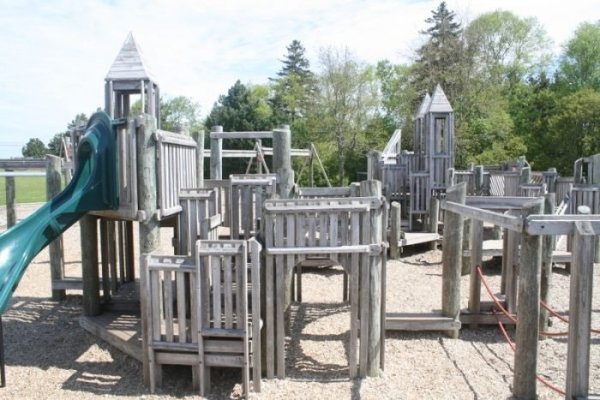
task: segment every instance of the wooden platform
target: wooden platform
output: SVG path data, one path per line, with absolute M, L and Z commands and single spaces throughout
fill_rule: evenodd
M 457 319 L 447 317 L 443 317 L 440 313 L 433 312 L 429 313 L 386 313 L 385 326 L 386 331 L 436 331 L 459 330 L 461 327 L 461 321 Z
M 482 248 L 482 256 L 487 257 L 502 256 L 503 244 L 503 240 L 484 240 Z M 553 263 L 567 263 L 571 262 L 571 252 L 564 251 L 558 250 L 553 251 Z M 464 249 L 463 252 L 463 257 L 470 257 L 470 249 Z
M 404 238 L 400 240 L 399 245 L 401 247 L 419 244 L 423 243 L 427 243 L 441 240 L 443 238 L 439 234 L 435 233 L 423 232 L 404 232 Z
M 143 356 L 141 333 L 141 322 L 139 316 L 112 312 L 104 312 L 103 314 L 93 317 L 88 317 L 84 316 L 80 317 L 80 326 L 87 331 L 103 340 L 137 360 L 142 362 Z

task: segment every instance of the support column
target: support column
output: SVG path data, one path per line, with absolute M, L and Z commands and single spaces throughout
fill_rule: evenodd
M 594 232 L 590 222 L 575 222 L 573 237 L 573 259 L 570 284 L 570 302 L 568 347 L 567 354 L 567 369 L 566 398 L 587 398 L 589 389 L 590 341 L 592 293 L 593 288 L 594 246 Z
M 160 239 L 160 224 L 157 218 L 156 210 L 157 206 L 156 151 L 156 143 L 153 138 L 154 126 L 154 118 L 150 115 L 143 115 L 137 121 L 137 169 L 139 216 L 139 242 L 140 254 L 150 253 L 158 247 Z M 149 381 L 149 365 L 147 348 L 150 338 L 146 319 L 142 318 L 143 362 L 143 369 L 144 381 L 147 385 Z M 142 315 L 146 315 L 146 310 L 141 310 Z M 142 298 L 148 294 L 141 292 Z M 144 300 L 140 304 L 145 305 Z
M 223 126 L 213 126 L 211 129 L 211 136 L 210 140 L 211 146 L 210 171 L 210 178 L 214 180 L 222 180 L 222 146 L 223 138 L 213 138 L 212 133 L 223 133 Z
M 95 316 L 100 314 L 100 289 L 98 259 L 98 246 L 97 217 L 87 214 L 79 220 L 80 229 L 82 264 L 83 296 L 82 301 L 84 316 Z
M 549 304 L 550 292 L 552 277 L 552 256 L 555 246 L 555 235 L 543 235 L 542 256 L 541 285 L 540 290 L 540 298 L 544 303 Z M 555 193 L 549 193 L 544 196 L 544 214 L 550 215 L 554 214 L 554 210 L 556 205 L 556 197 Z M 548 325 L 549 313 L 547 309 L 541 307 L 540 314 L 539 327 L 540 331 L 547 331 Z M 547 337 L 545 336 L 540 336 L 541 341 Z
M 460 286 L 462 262 L 462 251 L 464 216 L 446 210 L 444 226 L 442 264 L 443 262 L 442 281 L 442 312 L 443 316 L 455 319 L 460 312 Z M 446 196 L 447 201 L 464 204 L 466 196 L 466 183 L 463 182 L 448 189 Z M 451 331 L 450 337 L 458 338 L 459 330 Z
M 196 142 L 197 142 L 196 155 L 196 186 L 202 188 L 204 185 L 204 130 L 200 130 L 197 135 Z
M 62 188 L 61 181 L 62 181 L 61 170 L 61 158 L 53 155 L 47 155 L 46 184 L 46 194 L 47 200 L 50 200 L 60 193 Z M 54 285 L 54 280 L 64 280 L 64 265 L 63 242 L 62 234 L 49 244 L 49 253 L 51 269 L 51 274 L 52 288 Z M 66 290 L 56 290 L 52 289 L 52 299 L 56 301 L 64 299 L 66 295 Z
M 273 148 L 272 171 L 277 174 L 277 191 L 281 198 L 288 198 L 291 196 L 294 183 L 294 172 L 291 166 L 291 133 L 289 126 L 285 125 L 281 128 L 273 130 Z
M 516 347 L 514 363 L 514 370 L 513 391 L 514 396 L 520 399 L 535 399 L 537 394 L 537 381 L 536 379 L 539 329 L 540 295 L 542 237 L 538 235 L 532 236 L 523 231 L 521 243 L 521 259 L 519 271 L 517 315 L 518 320 L 516 328 Z M 523 209 L 525 218 L 530 215 L 543 213 L 543 201 L 528 203 Z
M 383 284 L 382 280 L 383 268 L 383 248 L 381 254 L 368 256 L 369 265 L 361 265 L 361 268 L 369 268 L 369 299 L 368 304 L 361 304 L 361 307 L 368 307 L 368 328 L 367 375 L 370 377 L 378 377 L 381 363 L 380 359 L 383 351 L 381 337 L 381 330 L 386 328 L 381 325 L 381 315 L 383 298 Z M 383 243 L 382 231 L 383 217 L 383 207 L 371 211 L 370 220 L 370 234 L 369 243 L 379 245 Z M 367 180 L 360 183 L 360 191 L 361 197 L 373 197 L 382 198 L 382 193 L 381 182 L 377 180 Z M 361 347 L 366 344 L 360 343 Z M 360 288 L 363 290 L 368 288 Z
M 7 230 L 16 224 L 16 213 L 15 208 L 16 192 L 15 177 L 11 176 L 7 176 L 5 179 L 6 205 Z M 6 172 L 12 172 L 12 170 L 7 169 Z

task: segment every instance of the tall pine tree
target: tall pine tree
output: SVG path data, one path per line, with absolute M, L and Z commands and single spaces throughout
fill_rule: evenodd
M 425 91 L 431 93 L 437 84 L 441 85 L 451 102 L 460 89 L 461 83 L 461 66 L 463 46 L 461 37 L 462 33 L 461 23 L 455 21 L 455 13 L 447 8 L 445 1 L 442 1 L 436 10 L 432 10 L 432 16 L 424 21 L 431 26 L 420 33 L 428 37 L 426 42 L 416 51 L 417 58 L 414 65 L 415 89 L 420 98 Z

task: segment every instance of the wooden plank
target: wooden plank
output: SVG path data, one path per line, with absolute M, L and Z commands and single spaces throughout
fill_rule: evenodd
M 359 254 L 355 253 L 350 255 L 350 266 L 349 270 L 350 278 L 350 308 L 351 314 L 350 340 L 348 352 L 349 366 L 349 373 L 351 378 L 357 377 L 358 336 L 360 322 L 359 309 L 359 264 L 360 258 Z M 360 226 L 359 213 L 355 212 L 350 215 L 351 228 L 350 232 L 352 245 L 357 245 L 360 241 Z
M 520 218 L 507 215 L 498 214 L 498 213 L 470 206 L 460 204 L 447 200 L 443 200 L 440 205 L 442 209 L 456 213 L 459 213 L 465 217 L 480 220 L 484 222 L 488 222 L 501 227 L 515 231 L 521 231 L 523 228 L 523 222 Z
M 275 333 L 276 359 L 276 365 L 277 377 L 282 380 L 285 376 L 285 334 L 284 330 L 285 316 L 284 304 L 285 300 L 285 267 L 283 254 L 275 256 Z M 282 248 L 284 244 L 284 219 L 282 214 L 276 216 L 275 225 L 275 235 L 274 242 L 275 246 Z
M 223 257 L 223 267 L 224 271 L 223 276 L 223 284 L 224 306 L 224 325 L 225 329 L 233 329 L 233 300 L 234 294 L 232 288 L 233 281 L 232 266 L 232 262 L 231 257 Z M 215 284 L 220 285 L 220 282 L 216 281 Z
M 595 233 L 589 223 L 577 222 L 573 237 L 573 261 L 571 269 L 570 292 L 569 332 L 567 356 L 567 368 L 566 397 L 570 398 L 589 395 L 590 343 L 593 279 L 594 255 L 594 240 Z
M 477 270 L 478 266 L 482 268 L 482 250 L 483 228 L 483 222 L 473 219 L 471 221 L 470 240 L 471 244 L 470 271 L 470 285 L 468 306 L 469 310 L 472 314 L 476 314 L 480 312 L 481 292 L 481 282 Z M 477 325 L 472 325 L 471 328 L 477 328 Z
M 445 331 L 450 330 L 452 331 L 461 329 L 461 321 L 453 318 L 445 317 L 438 313 L 422 313 L 418 314 L 410 313 L 386 313 L 385 329 L 389 331 Z
M 377 254 L 381 252 L 381 246 L 375 245 L 350 245 L 346 246 L 324 247 L 309 247 L 297 248 L 279 247 L 267 248 L 264 252 L 268 255 L 274 255 L 278 256 L 285 255 L 294 255 L 298 254 L 309 255 L 325 255 L 329 254 L 356 253 L 362 253 Z
M 270 379 L 274 378 L 275 373 L 274 369 L 275 357 L 275 337 L 274 304 L 275 300 L 274 281 L 274 256 L 270 255 L 266 255 L 265 294 L 265 298 L 266 310 L 265 314 L 266 336 L 266 377 Z M 265 221 L 265 249 L 274 245 L 273 236 L 273 223 L 272 216 L 266 214 Z
M 574 222 L 589 222 L 590 226 L 596 236 L 600 234 L 600 215 L 580 215 L 566 214 L 564 215 L 535 215 L 527 217 L 525 225 L 525 228 L 528 234 L 533 235 L 569 235 L 573 233 Z

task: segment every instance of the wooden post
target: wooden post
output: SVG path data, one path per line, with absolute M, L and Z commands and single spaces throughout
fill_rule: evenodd
M 6 188 L 5 186 L 6 196 L 6 208 L 7 226 L 7 230 L 16 224 L 15 198 L 16 198 L 15 182 L 15 178 L 11 176 L 7 176 L 5 180 Z M 7 169 L 6 172 L 13 171 L 11 170 Z
M 479 165 L 474 167 L 474 178 L 475 186 L 474 191 L 475 189 L 475 194 L 479 196 L 484 195 L 483 192 L 484 180 L 484 167 L 481 165 Z
M 593 284 L 594 232 L 590 222 L 575 222 L 573 237 L 573 258 L 570 283 L 569 322 L 569 329 L 567 359 L 566 399 L 587 398 L 589 389 L 590 338 L 592 296 Z
M 210 178 L 214 180 L 222 180 L 222 147 L 223 139 L 219 138 L 212 138 L 212 136 L 210 140 L 211 146 L 210 171 Z M 223 133 L 223 126 L 215 126 L 211 128 L 211 133 Z
M 536 379 L 538 346 L 540 298 L 541 260 L 542 237 L 538 235 L 532 236 L 523 231 L 521 242 L 521 259 L 519 273 L 517 314 L 518 320 L 516 328 L 516 347 L 514 365 L 513 393 L 515 397 L 525 399 L 536 399 L 537 383 Z M 524 218 L 533 214 L 541 214 L 543 210 L 543 202 L 536 201 L 528 204 L 523 208 Z
M 62 179 L 61 172 L 61 158 L 53 155 L 47 155 L 46 182 L 46 194 L 47 200 L 50 200 L 56 196 L 61 191 L 62 187 L 61 183 Z M 52 285 L 55 280 L 64 280 L 64 264 L 63 249 L 62 234 L 49 245 L 49 251 L 51 271 L 51 277 Z M 52 289 L 52 299 L 56 301 L 66 298 L 66 290 L 56 290 Z
M 462 257 L 463 230 L 464 218 L 462 215 L 445 211 L 445 218 L 443 238 L 443 248 L 442 261 L 443 265 L 442 278 L 442 312 L 443 316 L 451 318 L 456 318 L 460 311 L 460 288 Z M 446 197 L 447 201 L 455 202 L 464 204 L 466 196 L 466 183 L 463 182 L 455 186 L 450 187 L 447 191 Z M 450 335 L 454 338 L 458 337 L 458 330 L 453 330 Z
M 284 125 L 283 127 L 273 130 L 273 146 L 272 171 L 277 174 L 277 191 L 281 198 L 289 198 L 291 194 L 294 182 L 294 176 L 291 164 L 291 132 L 288 125 Z
M 204 184 L 204 130 L 200 130 L 197 135 L 196 142 L 197 140 L 196 157 L 196 181 L 197 187 L 203 188 Z
M 468 306 L 471 314 L 480 314 L 481 290 L 481 281 L 477 271 L 477 267 L 482 267 L 482 255 L 483 233 L 483 222 L 479 220 L 471 219 L 470 244 L 470 250 L 471 254 L 470 259 L 470 286 Z M 470 328 L 477 329 L 477 324 L 471 324 Z
M 439 209 L 439 200 L 436 196 L 432 195 L 431 199 L 430 208 L 430 212 L 429 216 L 430 220 L 430 232 L 436 234 L 438 233 Z M 438 242 L 439 241 L 435 240 L 431 242 L 431 250 L 436 250 L 437 248 Z
M 555 245 L 555 235 L 543 235 L 542 256 L 541 285 L 540 288 L 540 299 L 545 303 L 549 305 L 550 291 L 552 280 L 552 256 Z M 549 193 L 544 196 L 544 214 L 553 214 L 556 204 L 556 193 Z M 549 313 L 547 309 L 541 307 L 539 326 L 540 331 L 546 331 L 548 327 L 548 323 Z M 541 335 L 539 339 L 544 340 L 546 336 Z
M 160 240 L 160 224 L 156 216 L 157 198 L 156 157 L 156 143 L 153 137 L 154 129 L 154 118 L 150 115 L 143 115 L 138 119 L 136 141 L 137 139 L 137 163 L 138 199 L 140 212 L 139 237 L 139 244 L 140 254 L 145 254 L 150 253 L 157 248 Z M 147 349 L 149 339 L 149 329 L 146 321 L 142 318 L 142 333 L 143 349 Z M 149 364 L 147 351 L 143 351 L 143 369 L 144 381 L 147 385 L 149 381 Z M 146 315 L 146 311 L 141 309 L 142 315 Z M 144 301 L 140 302 L 143 306 Z
M 395 259 L 400 258 L 401 250 L 399 243 L 402 238 L 401 217 L 401 204 L 395 201 L 391 203 L 390 220 L 390 258 Z
M 83 313 L 86 316 L 95 316 L 100 314 L 100 288 L 98 258 L 98 246 L 97 217 L 87 214 L 79 220 L 80 230 L 82 262 L 83 298 L 82 297 Z
M 463 250 L 470 250 L 470 239 L 469 241 L 472 222 L 472 220 L 465 217 L 463 225 L 463 238 L 466 240 L 463 240 L 462 247 Z M 470 272 L 470 265 L 471 265 L 469 257 L 463 257 L 461 252 L 462 263 L 461 268 L 461 275 L 468 275 Z
M 361 265 L 361 268 L 369 268 L 369 287 L 360 290 L 369 290 L 369 300 L 368 304 L 361 304 L 361 307 L 368 307 L 368 314 L 369 318 L 368 325 L 367 375 L 370 377 L 379 377 L 381 351 L 384 344 L 381 341 L 381 330 L 386 328 L 381 326 L 382 294 L 382 253 L 369 256 L 369 265 Z M 376 210 L 372 210 L 370 217 L 370 239 L 368 243 L 378 245 L 383 244 L 382 230 L 383 218 L 383 210 L 381 206 Z M 380 181 L 374 180 L 367 180 L 360 183 L 360 191 L 361 197 L 367 197 L 371 196 L 382 198 L 382 186 Z M 361 347 L 366 344 L 360 343 Z
M 382 155 L 379 151 L 372 150 L 368 152 L 367 159 L 368 163 L 367 168 L 367 176 L 369 180 L 377 180 L 382 181 L 382 174 L 380 162 Z

